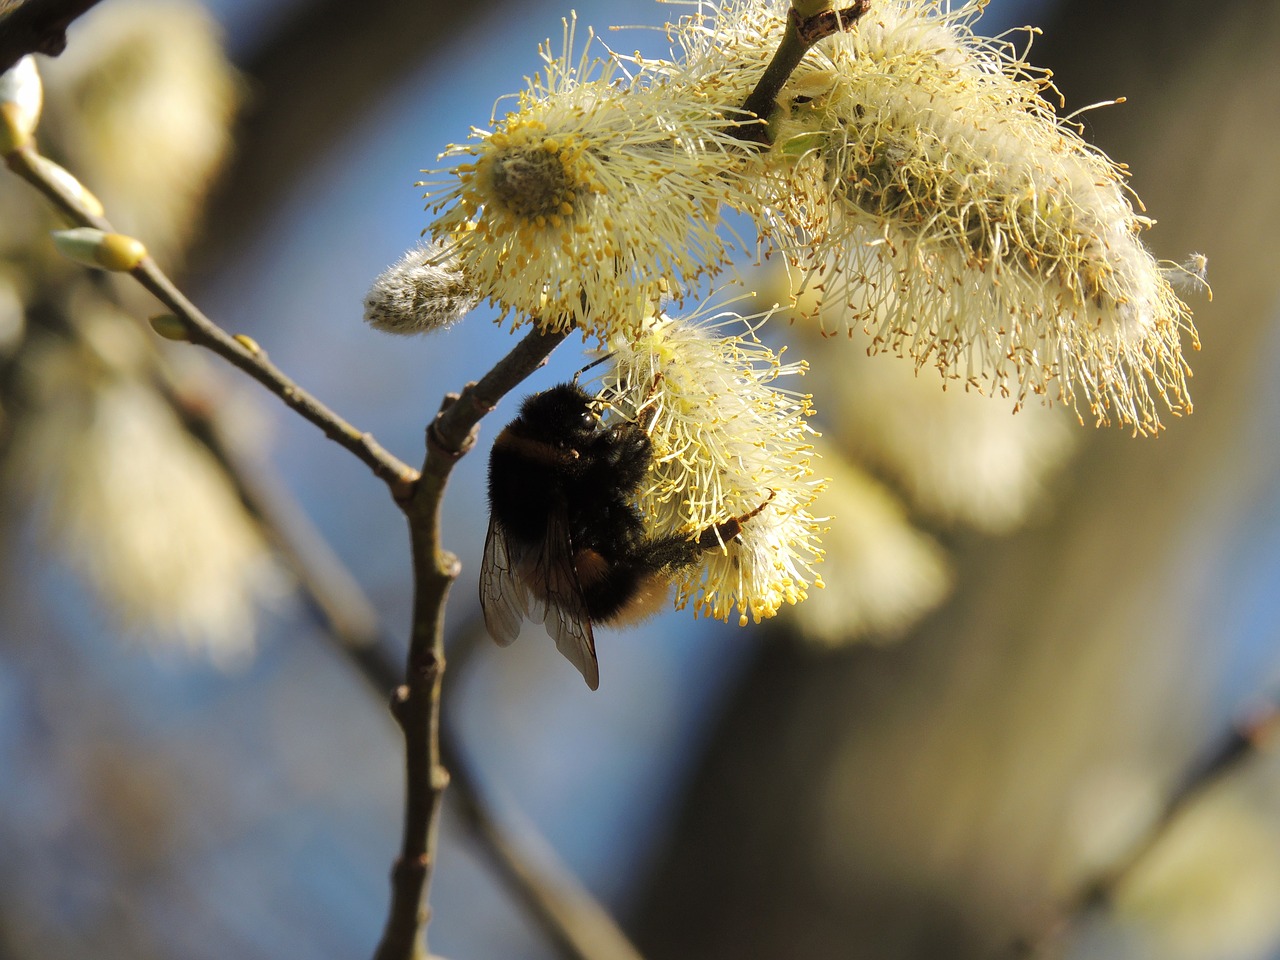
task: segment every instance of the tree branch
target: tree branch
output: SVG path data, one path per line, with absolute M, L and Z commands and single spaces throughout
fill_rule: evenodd
M 393 695 L 392 710 L 404 733 L 406 746 L 406 802 L 401 851 L 392 872 L 392 900 L 384 933 L 374 960 L 405 960 L 424 955 L 425 901 L 435 857 L 435 845 L 441 797 L 449 779 L 439 751 L 440 689 L 444 666 L 444 611 L 449 588 L 460 570 L 457 558 L 443 549 L 440 540 L 440 512 L 446 483 L 456 461 L 474 446 L 478 421 L 495 406 L 502 396 L 540 366 L 567 334 L 547 334 L 534 330 L 477 383 L 467 385 L 460 395 L 449 394 L 427 434 L 427 452 L 421 476 L 401 505 L 408 517 L 414 573 L 414 606 L 405 683 Z
M 793 7 L 789 12 L 785 32 L 777 50 L 754 89 L 742 106 L 740 112 L 754 118 L 734 127 L 737 136 L 746 141 L 767 144 L 771 143 L 768 125 L 770 115 L 774 110 L 777 97 L 807 51 L 821 39 L 851 27 L 870 9 L 871 0 L 859 0 L 855 4 L 839 11 L 827 10 L 810 17 L 801 17 Z
M 384 449 L 371 434 L 359 430 L 289 378 L 269 360 L 265 351 L 249 338 L 229 334 L 203 314 L 173 283 L 149 255 L 130 273 L 180 320 L 192 342 L 211 350 L 257 380 L 302 417 L 320 428 L 324 434 L 351 452 L 391 488 L 398 501 L 417 478 L 417 472 Z M 51 175 L 48 163 L 43 161 L 32 146 L 23 146 L 7 154 L 4 158 L 10 169 L 41 191 L 74 223 L 111 233 L 115 232 L 109 221 L 89 207 L 82 196 Z
M 190 433 L 217 459 L 246 507 L 289 568 L 326 637 L 345 654 L 379 697 L 400 684 L 403 655 L 380 626 L 374 605 L 306 517 L 268 475 L 246 463 L 202 397 L 190 395 L 157 353 L 149 375 L 157 390 L 165 396 Z M 548 845 L 525 823 L 508 829 L 495 817 L 446 712 L 440 723 L 441 759 L 450 774 L 450 794 L 462 817 L 463 825 L 509 892 L 563 956 L 571 960 L 642 960 L 638 952 L 610 916 L 559 861 Z M 450 688 L 455 689 L 485 630 L 479 616 L 473 616 L 460 628 L 454 628 L 448 647 Z

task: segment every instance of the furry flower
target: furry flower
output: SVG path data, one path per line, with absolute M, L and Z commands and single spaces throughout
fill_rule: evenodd
M 168 407 L 149 387 L 105 369 L 99 355 L 127 355 L 139 333 L 110 316 L 98 316 L 86 328 L 93 337 L 93 351 L 48 345 L 27 358 L 23 373 L 32 407 L 16 435 L 11 477 L 41 506 L 36 512 L 50 543 L 85 580 L 123 628 L 164 646 L 179 644 L 225 668 L 244 663 L 254 650 L 258 602 L 281 595 L 286 582 L 261 534 L 213 457 L 187 434 Z
M 1087 144 L 1044 98 L 1056 92 L 1044 74 L 1029 66 L 1010 42 L 976 37 L 970 28 L 984 4 L 951 5 L 933 0 L 879 0 L 854 28 L 819 43 L 794 73 L 769 124 L 774 142 L 758 185 L 763 232 L 782 248 L 805 290 L 816 290 L 822 303 L 843 306 L 845 323 L 871 334 L 873 351 L 891 351 L 982 390 L 1013 396 L 1019 406 L 1032 394 L 1086 408 L 1097 423 L 1117 420 L 1147 434 L 1160 428 L 1159 410 L 1190 411 L 1182 337 L 1198 347 L 1190 313 L 1139 236 L 1152 223 L 1137 212 L 1121 166 Z M 734 75 L 757 76 L 784 27 L 786 3 L 727 0 L 709 17 L 689 17 L 672 29 L 685 54 L 665 71 L 672 78 L 707 77 L 719 99 L 740 95 Z
M 85 283 L 72 296 L 68 311 L 77 334 L 74 339 L 32 328 L 13 372 L 22 415 L 13 421 L 12 447 L 0 473 L 0 487 L 10 499 L 28 503 L 47 546 L 79 574 L 120 628 L 134 637 L 168 649 L 179 645 L 223 668 L 244 663 L 254 652 L 258 604 L 283 597 L 287 582 L 257 524 L 243 506 L 222 465 L 184 427 L 172 409 L 141 376 L 151 346 L 132 318 L 96 301 L 96 289 Z M 242 407 L 235 422 L 241 439 L 257 425 Z
M 655 535 L 683 534 L 692 537 L 735 517 L 744 519 L 739 537 L 709 552 L 677 582 L 677 606 L 692 602 L 696 612 L 726 620 L 736 605 L 741 623 L 775 615 L 782 605 L 803 600 L 811 583 L 820 582 L 812 567 L 821 559 L 820 522 L 808 509 L 824 484 L 813 476 L 809 397 L 774 387 L 778 377 L 803 373 L 803 364 L 785 363 L 756 337 L 750 325 L 743 334 L 726 334 L 698 319 L 653 318 L 635 339 L 612 342 L 613 369 L 604 380 L 601 397 L 623 415 L 648 423 L 655 451 L 651 481 L 639 499 Z
M 918 512 L 948 524 L 964 523 L 989 533 L 1008 533 L 1020 525 L 1045 501 L 1047 484 L 1072 453 L 1079 434 L 1063 410 L 1031 405 L 1014 417 L 1001 405 L 971 391 L 938 388 L 937 383 L 917 375 L 909 365 L 881 357 L 868 357 L 860 345 L 843 342 L 818 343 L 818 330 L 812 328 L 798 347 L 811 358 L 812 390 L 824 400 L 825 435 L 872 468 L 877 476 L 895 481 Z
M 425 182 L 430 209 L 439 214 L 429 229 L 479 293 L 521 322 L 532 319 L 545 330 L 565 330 L 577 325 L 604 340 L 615 332 L 635 333 L 663 296 L 681 294 L 674 284 L 690 284 L 722 267 L 727 249 L 716 228 L 720 204 L 734 200 L 725 178 L 744 158 L 740 143 L 727 131 L 723 106 L 708 102 L 698 91 L 670 85 L 648 74 L 628 78 L 617 59 L 589 59 L 590 39 L 577 62 L 573 61 L 574 21 L 565 21 L 563 54 L 554 58 L 546 45 L 539 51 L 546 67 L 517 98 L 516 107 L 486 130 L 474 129 L 469 143 L 450 146 L 441 157 L 462 160 L 455 167 L 429 172 L 448 176 L 440 181 Z
M 949 595 L 954 578 L 946 552 L 930 535 L 911 524 L 907 508 L 884 487 L 825 442 L 821 450 L 824 472 L 830 475 L 830 486 L 821 495 L 816 505 L 831 518 L 824 537 L 824 579 L 836 586 L 815 593 L 795 609 L 792 619 L 801 635 L 818 646 L 837 647 L 861 640 L 876 642 L 895 639 Z
M 455 262 L 441 255 L 437 244 L 413 248 L 375 279 L 364 299 L 364 318 L 373 328 L 389 333 L 403 335 L 423 333 L 451 326 L 476 305 L 478 299 L 466 283 Z

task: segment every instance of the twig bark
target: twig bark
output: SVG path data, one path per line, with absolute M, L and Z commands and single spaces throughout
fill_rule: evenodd
M 859 0 L 854 4 L 841 10 L 827 10 L 809 17 L 801 17 L 794 8 L 790 10 L 784 34 L 778 48 L 754 89 L 742 106 L 740 113 L 757 119 L 744 121 L 733 129 L 736 135 L 746 141 L 767 144 L 771 142 L 768 123 L 779 94 L 807 51 L 821 39 L 852 26 L 870 9 L 871 0 Z
M 257 380 L 305 419 L 319 427 L 324 434 L 354 454 L 391 488 L 393 496 L 400 500 L 419 475 L 415 470 L 386 451 L 371 434 L 357 429 L 288 377 L 268 359 L 266 352 L 250 339 L 229 334 L 203 314 L 176 286 L 150 257 L 146 257 L 131 273 L 138 282 L 150 292 L 182 322 L 192 342 L 208 348 Z M 41 191 L 74 223 L 111 233 L 115 231 L 108 220 L 87 207 L 81 198 L 60 181 L 50 177 L 46 166 L 38 162 L 34 146 L 23 146 L 5 155 L 5 160 L 10 169 Z
M 427 434 L 427 453 L 421 476 L 400 504 L 408 517 L 414 573 L 414 604 L 406 680 L 393 694 L 392 709 L 406 741 L 406 800 L 401 850 L 392 872 L 392 900 L 384 933 L 374 960 L 404 960 L 425 955 L 425 902 L 434 861 L 440 801 L 448 780 L 440 752 L 440 689 L 444 667 L 444 613 L 448 592 L 459 571 L 458 559 L 443 549 L 440 540 L 440 512 L 446 483 L 456 461 L 474 446 L 477 423 L 503 395 L 540 366 L 567 334 L 532 332 L 477 383 L 469 384 L 460 395 L 449 395 Z

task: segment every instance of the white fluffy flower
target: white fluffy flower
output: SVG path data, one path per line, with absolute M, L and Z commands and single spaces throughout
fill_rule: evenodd
M 194 441 L 155 392 L 141 382 L 107 373 L 93 356 L 61 344 L 34 352 L 25 367 L 26 390 L 36 407 L 22 421 L 10 462 L 18 480 L 40 504 L 39 515 L 51 544 L 87 582 L 125 630 L 206 654 L 214 663 L 224 667 L 240 662 L 254 650 L 257 601 L 282 592 L 283 576 L 271 558 L 268 546 L 214 458 Z M 91 328 L 97 350 L 129 352 L 135 332 L 111 317 Z
M 830 485 L 818 498 L 817 505 L 830 518 L 823 539 L 825 551 L 823 567 L 827 588 L 814 593 L 794 610 L 794 621 L 806 640 L 833 647 L 859 640 L 893 640 L 944 599 L 950 591 L 953 577 L 946 553 L 936 541 L 909 521 L 905 506 L 876 481 L 824 444 L 821 452 L 824 472 L 830 474 Z
M 486 130 L 474 129 L 469 143 L 449 147 L 442 156 L 464 161 L 432 174 L 447 174 L 426 195 L 438 217 L 429 229 L 454 257 L 476 291 L 522 322 L 533 318 L 543 329 L 563 330 L 578 326 L 604 339 L 617 332 L 635 332 L 664 296 L 684 293 L 680 286 L 719 269 L 725 261 L 725 244 L 716 228 L 720 204 L 735 198 L 725 179 L 746 156 L 727 128 L 723 108 L 694 91 L 645 74 L 629 79 L 616 59 L 588 59 L 589 44 L 575 64 L 572 21 L 566 21 L 563 54 L 554 58 L 546 46 L 540 52 L 546 68 L 517 99 L 516 107 Z
M 115 226 L 145 241 L 154 254 L 165 260 L 187 243 L 208 188 L 231 144 L 230 125 L 241 95 L 237 76 L 222 49 L 217 24 L 203 6 L 191 0 L 135 0 L 101 5 L 76 22 L 77 38 L 60 57 L 42 62 L 49 112 L 74 113 L 74 121 L 58 124 L 55 136 L 71 167 L 89 183 L 107 206 Z
M 948 523 L 965 523 L 991 533 L 1006 533 L 1020 525 L 1045 499 L 1046 484 L 1071 454 L 1078 433 L 1065 411 L 1032 405 L 1013 416 L 1003 404 L 963 388 L 939 389 L 937 381 L 892 358 L 867 356 L 862 344 L 841 341 L 817 343 L 817 333 L 803 342 L 811 361 L 812 390 L 823 400 L 824 434 L 902 488 L 915 507 L 929 517 Z
M 965 383 L 1024 402 L 1031 394 L 1084 407 L 1098 423 L 1114 419 L 1147 433 L 1160 428 L 1159 406 L 1177 414 L 1190 409 L 1181 339 L 1197 345 L 1189 311 L 1138 236 L 1151 222 L 1137 213 L 1121 167 L 1084 142 L 1044 98 L 1055 92 L 1046 75 L 1029 66 L 1010 42 L 977 38 L 970 28 L 983 3 L 955 7 L 933 0 L 878 0 L 854 28 L 822 41 L 806 56 L 784 89 L 770 127 L 774 146 L 763 157 L 766 169 L 752 185 L 765 234 L 783 249 L 803 289 L 817 291 L 819 302 L 844 308 L 842 320 L 869 332 L 874 350 L 889 350 Z M 780 0 L 730 0 L 707 5 L 672 28 L 683 54 L 672 64 L 650 66 L 675 82 L 700 85 L 719 100 L 733 100 L 750 88 L 782 34 L 788 5 Z
M 775 387 L 777 377 L 804 372 L 802 364 L 785 364 L 744 325 L 742 334 L 730 334 L 694 319 L 653 319 L 636 338 L 611 342 L 613 369 L 605 378 L 601 396 L 623 415 L 649 425 L 656 454 L 649 485 L 641 494 L 640 505 L 654 534 L 696 536 L 735 517 L 744 518 L 740 537 L 704 554 L 703 561 L 677 580 L 677 605 L 692 601 L 695 611 L 726 620 L 736 605 L 742 622 L 774 615 L 784 603 L 797 603 L 818 579 L 812 567 L 821 559 L 820 522 L 809 509 L 823 482 L 813 476 L 809 397 Z
M 384 332 L 402 335 L 423 333 L 451 326 L 476 305 L 478 299 L 466 282 L 454 259 L 443 255 L 437 244 L 419 246 L 407 252 L 375 279 L 364 299 L 364 319 L 373 327 Z

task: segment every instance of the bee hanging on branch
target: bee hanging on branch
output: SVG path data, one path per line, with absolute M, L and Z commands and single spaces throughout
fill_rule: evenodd
M 738 537 L 743 524 L 762 511 L 773 496 L 752 511 L 707 528 L 698 537 L 649 535 L 635 501 L 654 456 L 648 431 L 630 420 L 604 425 L 593 408 L 594 399 L 573 381 L 526 398 L 517 417 L 497 437 L 491 451 L 488 488 L 491 512 L 480 577 L 480 597 L 488 632 L 500 646 L 514 642 L 525 619 L 541 620 L 560 651 L 581 673 L 591 689 L 598 689 L 599 679 L 593 624 L 625 625 L 655 614 L 666 599 L 672 575 L 696 563 L 705 551 L 718 548 Z

